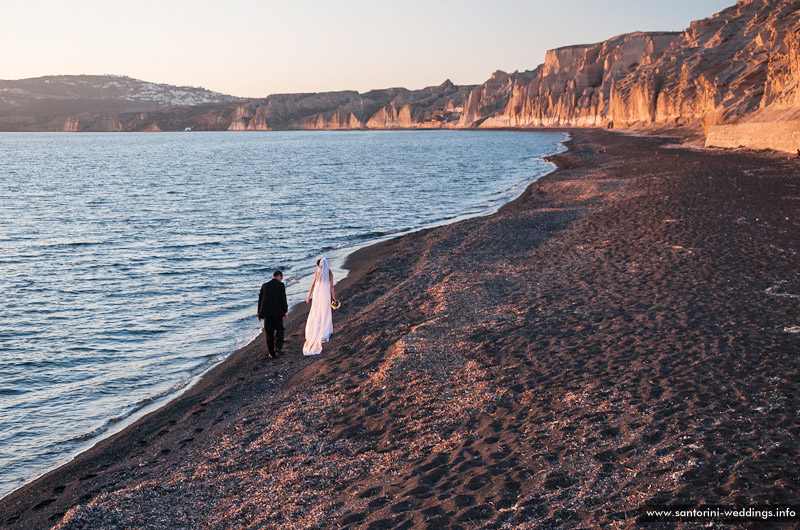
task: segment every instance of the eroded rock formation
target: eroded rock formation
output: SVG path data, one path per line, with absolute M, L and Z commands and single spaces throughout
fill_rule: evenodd
M 394 88 L 365 92 L 345 91 L 308 94 L 278 94 L 262 99 L 242 100 L 197 89 L 147 84 L 126 78 L 49 79 L 0 82 L 0 130 L 185 130 L 236 130 L 438 128 L 577 126 L 631 128 L 657 126 L 687 126 L 707 133 L 707 145 L 765 147 L 793 151 L 800 146 L 800 0 L 745 0 L 709 18 L 693 23 L 681 33 L 631 33 L 593 44 L 570 46 L 548 51 L 543 64 L 531 71 L 508 73 L 498 71 L 479 86 L 457 86 L 448 80 L 440 85 L 417 90 Z M 125 95 L 128 112 L 112 106 L 106 111 L 94 99 L 89 110 L 84 100 L 68 98 L 76 83 L 90 86 L 93 99 L 108 90 Z M 44 111 L 29 112 L 22 102 L 35 91 L 39 106 L 42 93 L 58 100 L 59 114 L 43 119 Z M 164 107 L 165 100 L 203 102 Z
M 505 111 L 481 121 L 480 125 L 526 127 L 549 125 L 634 127 L 653 125 L 685 125 L 701 127 L 707 135 L 707 145 L 766 147 L 788 150 L 798 149 L 798 121 L 800 115 L 800 57 L 798 53 L 798 34 L 800 30 L 800 0 L 744 0 L 710 18 L 692 23 L 683 33 L 634 33 L 617 37 L 601 43 L 550 50 L 532 82 L 516 81 Z
M 347 91 L 307 94 L 286 94 L 272 95 L 262 100 L 252 100 L 236 108 L 227 130 L 274 130 L 297 129 L 327 130 L 358 129 L 427 128 L 456 127 L 472 86 L 457 86 L 448 80 L 440 85 L 413 91 L 403 88 L 375 90 L 361 94 L 354 91 Z M 223 111 L 214 111 L 210 114 L 222 115 Z

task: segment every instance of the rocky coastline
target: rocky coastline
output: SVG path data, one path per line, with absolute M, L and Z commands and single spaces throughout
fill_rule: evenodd
M 301 357 L 303 307 L 289 315 L 286 355 L 273 362 L 265 358 L 263 336 L 234 354 L 184 395 L 58 469 L 0 500 L 0 525 L 8 529 L 171 528 L 633 528 L 643 504 L 795 504 L 800 488 L 794 458 L 800 448 L 798 342 L 800 295 L 797 163 L 775 153 L 683 148 L 678 140 L 576 129 L 567 152 L 552 157 L 560 169 L 528 187 L 522 196 L 495 214 L 402 236 L 356 252 L 349 260 L 350 275 L 336 287 L 345 305 L 335 314 L 335 335 L 320 358 Z
M 695 22 L 683 32 L 632 32 L 597 43 L 569 46 L 547 51 L 543 64 L 530 71 L 496 72 L 481 85 L 455 85 L 451 81 L 417 90 L 391 88 L 359 93 L 355 91 L 271 95 L 264 98 L 241 99 L 192 88 L 145 84 L 146 93 L 119 92 L 120 79 L 101 79 L 80 90 L 87 79 L 45 77 L 40 80 L 0 81 L 0 131 L 141 131 L 228 130 L 232 131 L 481 128 L 589 127 L 646 130 L 669 128 L 702 136 L 706 146 L 764 148 L 795 152 L 800 146 L 800 0 L 744 0 L 706 19 Z M 97 88 L 113 85 L 115 92 Z M 66 88 L 53 92 L 62 83 Z

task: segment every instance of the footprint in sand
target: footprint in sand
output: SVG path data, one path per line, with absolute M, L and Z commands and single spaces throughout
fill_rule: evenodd
M 414 510 L 418 508 L 416 504 L 408 500 L 402 500 L 393 504 L 390 509 L 392 513 L 400 513 Z
M 575 484 L 578 481 L 564 472 L 554 472 L 549 474 L 545 480 L 544 487 L 549 490 L 568 488 Z
M 390 502 L 388 498 L 384 496 L 385 497 L 380 497 L 373 500 L 368 504 L 368 509 L 375 510 L 387 505 Z
M 483 504 L 478 506 L 473 507 L 466 510 L 459 516 L 459 520 L 464 522 L 485 520 L 490 518 L 494 515 L 494 511 L 488 504 Z
M 357 513 L 352 513 L 343 517 L 340 521 L 340 525 L 347 525 L 359 523 L 366 519 L 366 512 L 359 512 Z
M 472 506 L 476 504 L 475 498 L 471 495 L 460 494 L 455 496 L 453 500 L 457 507 L 467 507 Z
M 51 499 L 46 499 L 42 501 L 35 505 L 32 509 L 34 511 L 38 511 L 44 508 L 57 500 L 56 498 L 49 498 Z
M 491 483 L 491 476 L 488 474 L 484 474 L 473 477 L 466 485 L 466 488 L 472 491 L 478 490 Z
M 380 493 L 382 489 L 381 487 L 372 487 L 359 494 L 359 497 L 363 499 L 366 498 L 372 497 Z
M 404 493 L 404 496 L 412 496 L 419 499 L 424 499 L 433 496 L 431 488 L 423 485 L 419 485 Z

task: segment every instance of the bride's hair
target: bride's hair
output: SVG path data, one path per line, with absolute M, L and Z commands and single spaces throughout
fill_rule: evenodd
M 321 261 L 321 258 L 316 261 L 317 266 L 319 266 Z

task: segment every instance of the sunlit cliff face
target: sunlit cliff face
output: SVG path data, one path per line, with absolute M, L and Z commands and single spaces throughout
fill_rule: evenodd
M 115 110 L 84 112 L 61 110 L 44 120 L 31 116 L 19 116 L 4 122 L 28 130 L 100 131 L 183 130 L 239 130 L 441 128 L 572 126 L 612 127 L 685 126 L 706 134 L 708 145 L 766 147 L 794 152 L 800 142 L 796 132 L 800 127 L 800 12 L 796 0 L 747 0 L 704 20 L 698 21 L 682 32 L 629 33 L 593 44 L 570 46 L 548 51 L 543 64 L 531 71 L 507 73 L 498 71 L 479 86 L 458 86 L 449 81 L 419 90 L 392 88 L 359 93 L 355 91 L 273 95 L 263 99 L 243 100 L 188 87 L 171 87 L 127 79 L 109 80 L 102 76 L 61 81 L 85 84 L 89 99 L 98 97 L 96 90 L 112 90 L 124 104 L 151 105 L 134 113 L 117 100 Z
M 484 84 L 451 93 L 442 90 L 438 97 L 448 101 L 431 105 L 430 100 L 415 93 L 413 98 L 372 101 L 372 107 L 344 102 L 339 108 L 293 121 L 291 127 L 313 129 L 452 127 L 509 127 L 568 126 L 633 127 L 651 125 L 688 125 L 704 131 L 713 139 L 720 137 L 721 125 L 737 122 L 784 122 L 800 112 L 800 57 L 797 34 L 800 30 L 799 15 L 792 2 L 745 1 L 708 19 L 695 22 L 683 33 L 631 33 L 593 44 L 564 47 L 547 52 L 544 63 L 534 71 L 509 74 L 497 71 Z M 246 129 L 268 128 L 268 117 L 275 114 L 270 104 L 256 109 Z M 770 127 L 760 125 L 761 129 L 734 140 L 746 145 L 764 135 Z M 244 125 L 236 121 L 230 128 L 239 129 Z M 780 142 L 770 142 L 770 147 L 781 148 Z M 791 130 L 781 135 L 791 137 Z
M 636 33 L 617 37 L 601 43 L 551 50 L 532 81 L 515 79 L 505 111 L 482 121 L 481 126 L 521 126 L 562 125 L 623 127 L 652 124 L 675 125 L 687 124 L 702 127 L 713 145 L 753 145 L 792 150 L 800 138 L 794 138 L 800 111 L 800 55 L 797 36 L 800 31 L 800 13 L 792 1 L 752 0 L 740 3 L 708 19 L 695 22 L 683 33 Z M 774 125 L 780 125 L 780 135 L 774 132 Z

